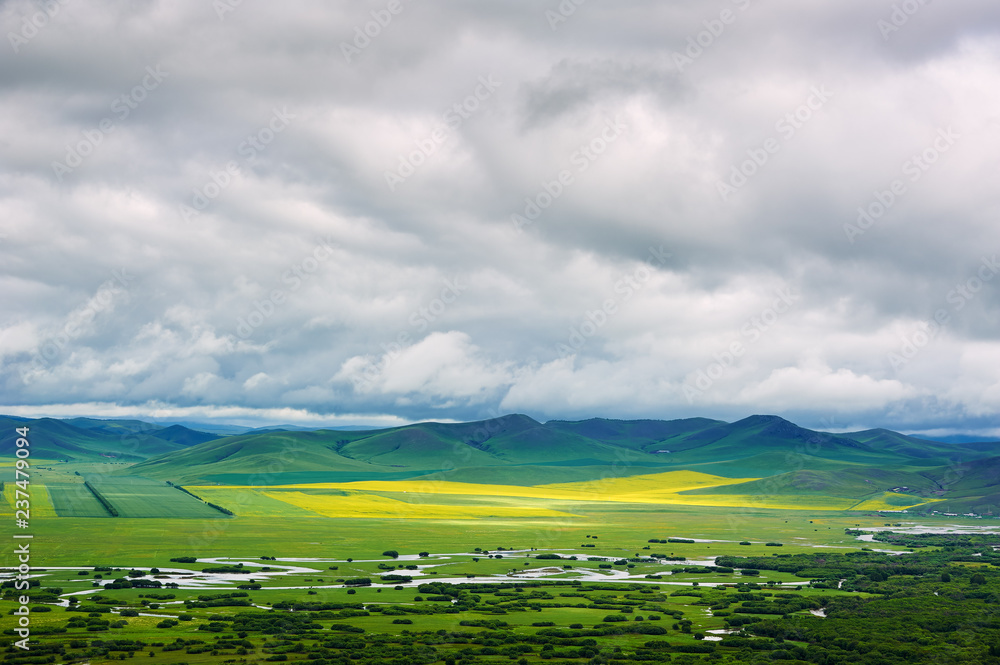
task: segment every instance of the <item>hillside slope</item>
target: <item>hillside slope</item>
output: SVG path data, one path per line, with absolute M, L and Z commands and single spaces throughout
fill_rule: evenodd
M 135 426 L 103 423 L 96 425 L 86 422 L 79 423 L 85 427 L 79 427 L 62 420 L 47 418 L 34 419 L 0 416 L 0 455 L 9 456 L 15 452 L 17 436 L 16 427 L 28 427 L 32 456 L 37 459 L 46 459 L 76 461 L 96 461 L 112 459 L 119 461 L 134 462 L 183 449 L 185 436 L 176 430 L 172 433 L 177 440 L 158 436 L 164 428 L 134 420 Z M 198 440 L 199 436 L 189 436 L 189 440 Z M 188 430 L 193 435 L 201 434 Z

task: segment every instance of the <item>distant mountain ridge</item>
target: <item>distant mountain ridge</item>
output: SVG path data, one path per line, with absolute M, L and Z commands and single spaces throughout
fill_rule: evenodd
M 29 427 L 32 456 L 36 458 L 73 461 L 90 461 L 114 459 L 126 462 L 135 462 L 216 439 L 216 435 L 190 429 L 180 425 L 162 426 L 138 420 L 102 420 L 87 418 L 76 418 L 64 420 L 49 418 L 32 419 L 7 416 L 0 416 L 0 455 L 12 455 L 16 446 L 16 427 Z
M 466 424 L 427 422 L 389 428 L 362 430 L 294 430 L 261 428 L 230 436 L 202 432 L 180 425 L 157 425 L 135 420 L 1 418 L 0 454 L 14 452 L 14 425 L 30 425 L 34 458 L 129 462 L 123 473 L 183 483 L 279 484 L 409 478 L 520 485 L 569 482 L 688 469 L 731 478 L 757 477 L 763 480 L 728 487 L 720 492 L 794 494 L 817 492 L 846 496 L 901 487 L 921 496 L 945 500 L 936 506 L 956 511 L 1000 503 L 1000 442 L 945 443 L 917 438 L 884 429 L 835 434 L 806 429 L 775 415 L 754 415 L 732 423 L 703 418 L 668 420 L 617 420 L 598 418 L 576 421 L 557 420 L 542 423 L 520 413 Z

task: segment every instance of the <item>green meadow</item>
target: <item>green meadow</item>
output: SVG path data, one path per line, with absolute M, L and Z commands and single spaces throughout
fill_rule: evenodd
M 968 444 L 965 466 L 947 461 L 955 448 L 879 430 L 842 437 L 809 432 L 774 417 L 753 417 L 732 425 L 711 420 L 539 422 L 520 415 L 485 423 L 421 425 L 365 432 L 262 432 L 218 438 L 177 427 L 147 430 L 134 421 L 60 423 L 38 441 L 52 456 L 31 458 L 30 579 L 18 579 L 13 558 L 0 573 L 3 665 L 45 665 L 62 662 L 96 665 L 137 658 L 155 665 L 294 663 L 305 665 L 403 665 L 701 663 L 1000 663 L 1000 529 L 992 517 L 996 460 L 987 444 Z M 0 519 L 14 522 L 16 505 L 13 465 L 1 465 Z M 31 637 L 24 643 L 14 626 L 28 610 Z M 982 519 L 942 514 L 956 510 L 984 512 Z M 68 442 L 85 452 L 70 460 Z

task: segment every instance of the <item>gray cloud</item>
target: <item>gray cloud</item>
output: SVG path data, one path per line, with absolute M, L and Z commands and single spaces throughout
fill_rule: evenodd
M 778 412 L 806 424 L 880 425 L 913 430 L 989 432 L 1000 409 L 1000 298 L 991 259 L 1000 252 L 995 186 L 1000 140 L 998 85 L 1000 7 L 986 1 L 935 2 L 893 22 L 893 3 L 764 1 L 585 4 L 558 20 L 559 2 L 402 2 L 394 15 L 386 3 L 240 3 L 220 16 L 209 2 L 66 2 L 40 20 L 45 4 L 20 0 L 0 4 L 0 59 L 0 275 L 6 306 L 0 318 L 3 410 L 20 413 L 171 414 L 183 417 L 344 422 L 479 418 L 515 409 L 539 417 L 740 417 L 752 412 Z

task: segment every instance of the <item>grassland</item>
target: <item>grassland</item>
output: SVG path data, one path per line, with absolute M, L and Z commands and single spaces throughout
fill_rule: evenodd
M 219 512 L 193 496 L 160 481 L 131 477 L 112 477 L 104 475 L 88 479 L 91 486 L 118 511 L 118 516 L 128 518 L 213 518 L 221 516 Z
M 56 513 L 61 517 L 89 517 L 98 518 L 109 517 L 110 513 L 84 485 L 82 482 L 57 484 L 51 483 L 44 486 L 49 491 Z M 36 484 L 36 489 L 41 485 Z
M 917 467 L 871 467 L 879 448 L 923 447 L 920 441 L 874 433 L 862 444 L 836 437 L 812 440 L 797 462 L 818 464 L 817 469 L 782 471 L 774 461 L 807 435 L 783 422 L 752 418 L 739 429 L 709 421 L 674 424 L 592 421 L 543 427 L 522 418 L 506 418 L 488 441 L 473 429 L 431 424 L 393 433 L 253 434 L 194 445 L 172 456 L 193 462 L 183 469 L 165 458 L 134 466 L 104 461 L 64 464 L 32 459 L 31 566 L 40 583 L 31 623 L 39 646 L 56 648 L 21 661 L 11 648 L 6 665 L 42 665 L 59 660 L 103 665 L 133 654 L 154 665 L 240 665 L 287 659 L 307 665 L 444 663 L 569 662 L 645 662 L 698 663 L 711 649 L 696 634 L 726 628 L 735 616 L 753 615 L 776 623 L 757 635 L 747 631 L 716 654 L 723 663 L 797 659 L 801 662 L 896 663 L 878 649 L 891 635 L 905 649 L 942 642 L 922 621 L 876 626 L 877 618 L 904 611 L 890 603 L 857 625 L 871 626 L 863 652 L 840 647 L 834 659 L 807 660 L 808 650 L 841 638 L 838 621 L 810 616 L 808 608 L 841 607 L 840 618 L 864 606 L 854 601 L 898 595 L 907 603 L 927 600 L 926 616 L 960 616 L 972 600 L 972 621 L 992 621 L 990 593 L 970 588 L 970 575 L 986 570 L 1000 598 L 1000 572 L 990 541 L 978 549 L 864 542 L 848 528 L 884 528 L 890 522 L 985 526 L 989 521 L 878 512 L 931 505 L 942 491 L 934 475 Z M 250 587 L 245 604 L 201 607 L 199 597 L 234 593 L 240 585 Z M 976 468 L 961 477 L 962 491 L 987 495 L 991 476 Z M 232 627 L 241 612 L 280 622 L 272 631 Z M 948 645 L 970 662 L 991 663 L 969 638 Z M 13 496 L 9 465 L 0 464 L 5 487 L 0 514 L 12 520 Z M 443 456 L 461 456 L 469 439 L 478 445 L 463 468 L 441 471 Z M 716 557 L 743 557 L 761 569 L 714 567 Z M 616 469 L 599 462 L 623 452 L 634 455 Z M 103 611 L 114 606 L 153 615 L 124 617 Z M 0 612 L 7 617 L 17 604 L 8 588 Z M 108 640 L 143 642 L 142 649 L 108 647 Z M 803 556 L 809 559 L 808 569 L 780 565 Z M 55 606 L 56 600 L 84 605 L 82 613 Z M 394 447 L 401 442 L 419 443 L 420 455 Z M 84 478 L 115 511 L 114 517 L 84 484 Z M 370 579 L 372 586 L 345 587 L 350 579 Z M 164 481 L 197 480 L 182 491 Z M 563 429 L 567 439 L 539 453 Z M 176 588 L 128 588 L 133 581 Z M 298 619 L 312 620 L 312 627 L 296 633 Z M 723 452 L 704 462 L 710 444 Z M 957 581 L 942 588 L 945 568 Z M 668 467 L 686 460 L 699 470 Z M 140 467 L 159 479 L 135 476 Z M 204 502 L 232 510 L 228 517 Z M 637 630 L 654 623 L 664 632 Z M 211 483 L 224 478 L 242 485 Z
M 598 651 L 611 660 L 653 656 L 669 646 L 671 663 L 698 663 L 705 654 L 683 653 L 705 647 L 709 631 L 727 630 L 733 607 L 752 613 L 763 602 L 794 602 L 796 621 L 820 622 L 804 608 L 825 606 L 839 598 L 867 598 L 865 591 L 810 587 L 810 578 L 766 569 L 753 576 L 704 568 L 718 556 L 835 555 L 881 547 L 845 533 L 847 527 L 883 528 L 887 521 L 912 518 L 836 509 L 846 499 L 835 497 L 821 509 L 777 510 L 732 494 L 693 495 L 682 492 L 731 486 L 748 480 L 676 472 L 529 487 L 434 481 L 391 481 L 234 487 L 209 485 L 188 488 L 206 500 L 233 508 L 236 516 L 136 518 L 91 518 L 32 513 L 32 562 L 43 589 L 58 589 L 62 601 L 75 598 L 85 611 L 73 612 L 40 599 L 32 616 L 36 658 L 43 648 L 59 649 L 62 661 L 108 665 L 131 651 L 113 651 L 106 645 L 143 644 L 131 652 L 152 665 L 262 663 L 281 656 L 301 665 L 434 663 L 570 662 L 584 664 Z M 99 490 L 120 506 L 137 496 L 133 514 L 149 514 L 157 500 L 162 514 L 170 514 L 177 499 L 204 507 L 199 500 L 156 480 L 128 480 L 86 468 Z M 32 485 L 32 502 L 72 500 L 82 478 L 57 465 L 39 472 L 40 482 Z M 297 632 L 287 623 L 277 632 L 231 629 L 233 618 L 247 612 L 264 617 L 313 617 L 311 631 Z M 198 606 L 202 598 L 234 593 L 240 584 L 261 585 L 246 592 L 253 606 Z M 137 568 L 147 580 L 178 585 L 179 589 L 100 588 L 112 579 L 128 579 Z M 420 585 L 437 581 L 456 594 L 454 604 Z M 740 507 L 685 504 L 706 499 L 745 501 Z M 104 610 L 125 607 L 151 616 L 121 616 Z M 373 586 L 346 588 L 346 579 L 372 579 Z M 740 663 L 736 647 L 719 647 L 719 653 Z M 10 594 L 0 604 L 4 616 L 17 605 Z M 647 624 L 664 630 L 662 635 L 634 632 Z M 222 574 L 202 571 L 232 566 L 244 572 Z M 822 495 L 807 495 L 811 506 L 821 505 Z M 924 522 L 954 523 L 954 519 L 919 518 Z M 809 646 L 804 641 L 787 640 L 788 648 Z M 196 557 L 195 564 L 170 561 L 179 557 Z M 764 600 L 747 601 L 749 591 Z
M 754 576 L 702 567 L 718 556 L 766 557 L 819 554 L 818 562 L 871 545 L 843 532 L 848 527 L 882 527 L 886 519 L 878 514 L 761 510 L 613 502 L 577 502 L 584 512 L 564 518 L 429 519 L 417 520 L 352 518 L 239 516 L 227 520 L 39 518 L 33 521 L 32 562 L 40 569 L 41 590 L 57 588 L 63 599 L 76 598 L 83 611 L 69 611 L 39 599 L 32 617 L 36 654 L 47 645 L 62 647 L 66 661 L 108 665 L 141 641 L 135 655 L 154 665 L 252 663 L 285 654 L 289 662 L 317 665 L 316 653 L 341 654 L 356 664 L 455 663 L 550 662 L 587 663 L 598 651 L 625 662 L 646 653 L 645 662 L 668 662 L 648 655 L 669 652 L 671 663 L 697 663 L 713 648 L 705 637 L 729 629 L 733 617 L 802 622 L 811 629 L 825 621 L 808 613 L 842 599 L 878 597 L 864 591 L 809 584 L 812 577 L 764 569 Z M 141 579 L 178 583 L 180 588 L 98 588 L 113 578 L 126 579 L 134 568 L 146 573 Z M 231 628 L 234 617 L 248 614 L 284 621 L 277 631 Z M 232 600 L 253 605 L 199 605 L 251 582 L 261 585 Z M 747 662 L 728 638 L 717 651 L 731 662 Z M 227 576 L 201 570 L 238 564 L 245 572 Z M 758 639 L 765 656 L 780 646 L 748 633 L 742 639 Z M 348 589 L 344 582 L 358 577 L 372 580 L 374 585 Z M 290 621 L 309 618 L 314 629 L 299 632 Z M 145 615 L 126 617 L 106 611 L 129 607 Z M 0 602 L 4 615 L 17 605 L 9 595 Z M 805 649 L 809 642 L 787 638 L 785 647 Z M 418 649 L 433 648 L 437 660 L 423 659 Z M 199 558 L 194 564 L 170 561 L 182 555 Z M 670 562 L 649 558 L 652 554 L 686 558 Z M 503 645 L 518 645 L 519 653 L 511 660 Z M 693 542 L 648 542 L 670 538 L 697 539 Z M 968 561 L 974 572 L 993 567 Z M 382 554 L 388 548 L 399 552 L 398 559 Z M 123 651 L 108 650 L 107 645 L 126 645 Z M 700 656 L 683 650 L 707 648 Z M 595 651 L 583 649 L 585 636 Z M 562 559 L 538 559 L 555 553 Z M 436 581 L 444 586 L 419 587 Z

